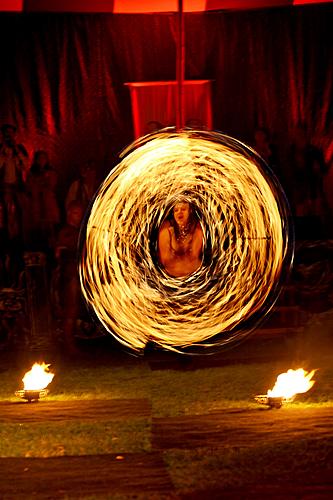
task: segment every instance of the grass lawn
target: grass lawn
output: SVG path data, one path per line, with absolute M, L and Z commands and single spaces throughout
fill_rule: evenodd
M 144 452 L 152 451 L 152 419 L 200 415 L 236 408 L 246 411 L 259 408 L 252 396 L 266 393 L 274 384 L 277 375 L 289 368 L 319 369 L 315 375 L 316 384 L 308 393 L 300 396 L 292 403 L 292 407 L 301 409 L 327 407 L 333 409 L 333 358 L 331 346 L 324 335 L 324 348 L 313 357 L 303 354 L 304 362 L 295 361 L 292 366 L 285 360 L 277 358 L 275 361 L 245 364 L 239 363 L 197 369 L 177 370 L 168 369 L 152 370 L 145 359 L 132 361 L 122 366 L 104 363 L 100 365 L 89 362 L 52 366 L 55 376 L 49 387 L 50 391 L 47 401 L 74 401 L 79 400 L 146 399 L 151 403 L 152 417 L 136 417 L 115 421 L 99 420 L 97 415 L 95 421 L 70 421 L 27 423 L 2 423 L 0 429 L 0 457 L 48 457 L 74 455 Z M 333 447 L 332 435 L 326 440 L 322 440 L 313 435 L 271 445 L 261 441 L 250 447 L 235 446 L 231 443 L 225 447 L 202 446 L 191 449 L 169 449 L 161 452 L 173 482 L 178 491 L 185 493 L 200 489 L 249 484 L 259 477 L 269 480 L 272 474 L 291 479 L 332 463 Z M 18 400 L 13 393 L 21 387 L 22 370 L 14 367 L 0 373 L 0 401 L 13 403 Z M 24 412 L 26 405 L 20 404 L 17 411 Z M 271 412 L 285 412 L 284 408 Z

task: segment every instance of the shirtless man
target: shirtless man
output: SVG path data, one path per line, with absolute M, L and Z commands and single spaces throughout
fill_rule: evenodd
M 203 240 L 203 233 L 199 222 L 195 217 L 190 203 L 186 201 L 180 201 L 175 204 L 173 208 L 171 220 L 166 220 L 162 225 L 159 232 L 158 243 L 159 259 L 165 270 L 170 276 L 179 277 L 186 276 L 196 271 L 200 266 L 202 262 Z

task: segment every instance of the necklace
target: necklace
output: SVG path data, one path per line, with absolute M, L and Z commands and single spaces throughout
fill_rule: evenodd
M 188 224 L 184 226 L 183 227 L 179 226 L 179 234 L 177 239 L 179 239 L 183 240 L 189 235 L 191 228 L 191 224 Z

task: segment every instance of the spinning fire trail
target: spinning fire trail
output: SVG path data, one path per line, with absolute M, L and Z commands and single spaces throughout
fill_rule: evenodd
M 150 341 L 166 349 L 194 352 L 200 350 L 210 351 L 216 346 L 231 343 L 249 334 L 271 308 L 278 296 L 282 279 L 291 262 L 292 254 L 285 198 L 279 184 L 256 153 L 235 139 L 217 133 L 166 130 L 140 139 L 123 153 L 121 161 L 105 180 L 95 198 L 81 242 L 80 280 L 85 299 L 107 330 L 126 346 L 140 351 Z M 199 219 L 204 236 L 204 249 L 202 263 L 198 270 L 192 274 L 181 278 L 167 275 L 157 261 L 157 231 L 176 202 L 184 197 L 192 204 Z

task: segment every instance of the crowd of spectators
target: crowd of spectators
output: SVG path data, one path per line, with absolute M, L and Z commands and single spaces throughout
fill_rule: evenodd
M 327 177 L 331 171 L 332 160 L 328 162 L 320 144 L 308 134 L 305 124 L 299 124 L 294 129 L 287 144 L 278 144 L 273 140 L 269 130 L 259 126 L 254 133 L 253 148 L 265 161 L 280 182 L 286 194 L 290 207 L 290 211 L 296 227 L 296 237 L 300 239 L 325 239 L 332 236 L 332 194 Z M 333 136 L 330 141 L 333 145 Z
M 75 323 L 80 311 L 80 288 L 77 270 L 77 247 L 80 225 L 86 210 L 98 186 L 99 181 L 95 163 L 89 159 L 78 166 L 77 175 L 66 188 L 63 197 L 59 196 L 58 184 L 59 174 L 53 165 L 48 151 L 37 149 L 30 159 L 25 146 L 17 140 L 16 126 L 12 124 L 3 124 L 0 129 L 1 133 L 0 142 L 0 288 L 17 288 L 21 273 L 24 269 L 24 252 L 29 251 L 44 252 L 47 257 L 48 273 L 52 286 L 57 287 L 51 295 L 57 299 L 52 305 L 53 311 L 63 318 L 63 343 L 70 350 L 75 350 Z M 306 221 L 303 226 L 308 228 L 311 219 L 319 237 L 326 238 L 331 230 L 332 202 L 324 188 L 333 154 L 327 159 L 333 139 L 326 149 L 326 159 L 321 148 L 310 139 L 304 126 L 297 126 L 294 131 L 289 144 L 283 148 L 273 140 L 269 131 L 264 126 L 254 129 L 252 146 L 266 162 L 280 181 L 287 195 L 291 208 L 291 212 L 295 219 Z M 151 122 L 148 132 L 155 131 L 163 126 L 157 122 Z
M 68 351 L 75 351 L 75 322 L 78 317 L 82 300 L 77 269 L 77 249 L 80 225 L 85 211 L 97 188 L 97 178 L 95 166 L 92 161 L 87 161 L 78 167 L 77 175 L 67 187 L 64 196 L 60 196 L 59 183 L 59 173 L 53 165 L 47 150 L 35 150 L 30 161 L 26 146 L 17 141 L 16 125 L 11 124 L 3 124 L 0 129 L 1 134 L 0 141 L 0 289 L 15 289 L 22 285 L 22 276 L 24 272 L 24 252 L 41 252 L 46 255 L 47 274 L 50 286 L 50 297 L 57 300 L 51 301 L 52 313 L 58 318 L 62 318 L 63 330 L 63 343 Z

